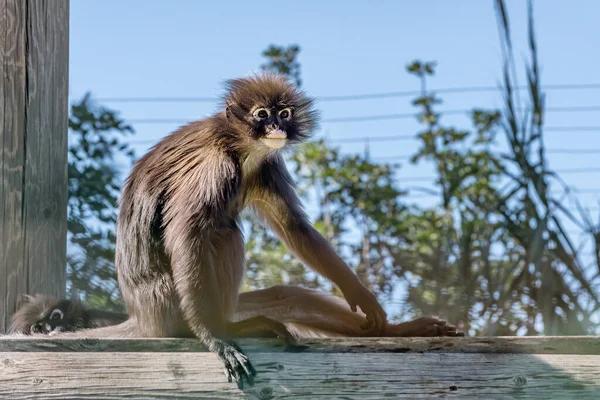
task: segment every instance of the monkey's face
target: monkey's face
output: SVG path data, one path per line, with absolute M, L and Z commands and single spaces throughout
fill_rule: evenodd
M 293 139 L 297 134 L 293 118 L 294 107 L 277 104 L 271 107 L 259 105 L 253 109 L 250 115 L 252 122 L 254 135 L 261 143 L 270 148 L 275 149 L 282 149 L 288 142 L 288 140 Z
M 229 81 L 230 90 L 226 100 L 226 113 L 228 120 L 235 126 L 244 128 L 237 130 L 243 135 L 249 135 L 251 140 L 259 143 L 267 149 L 277 150 L 282 149 L 287 145 L 299 142 L 310 136 L 317 124 L 317 112 L 312 109 L 313 101 L 305 96 L 300 90 L 281 76 L 267 73 L 263 73 L 253 77 Z
M 59 303 L 45 309 L 38 320 L 33 323 L 30 328 L 31 333 L 36 333 L 51 334 L 62 332 L 73 331 L 83 327 L 85 322 L 82 313 L 78 311 L 79 306 L 68 300 L 62 300 Z

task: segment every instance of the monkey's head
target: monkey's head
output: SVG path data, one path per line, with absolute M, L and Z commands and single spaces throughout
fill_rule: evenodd
M 81 329 L 85 326 L 85 318 L 86 312 L 82 303 L 76 299 L 69 300 L 47 295 L 39 294 L 34 295 L 25 295 L 21 305 L 12 317 L 9 332 L 14 333 L 31 334 L 36 333 L 51 334 L 76 330 Z
M 247 78 L 241 78 L 228 81 L 226 85 L 228 90 L 225 99 L 225 113 L 230 124 L 236 128 L 236 132 L 246 136 L 251 142 L 258 143 L 267 149 L 279 150 L 290 144 L 301 142 L 310 136 L 316 128 L 318 123 L 318 114 L 313 108 L 314 101 L 309 98 L 285 77 L 271 73 L 263 72 Z

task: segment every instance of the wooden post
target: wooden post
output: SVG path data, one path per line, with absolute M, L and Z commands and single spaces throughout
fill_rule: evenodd
M 65 289 L 66 261 L 67 176 L 69 0 L 0 0 L 0 332 L 4 332 L 21 294 L 40 292 L 64 295 Z

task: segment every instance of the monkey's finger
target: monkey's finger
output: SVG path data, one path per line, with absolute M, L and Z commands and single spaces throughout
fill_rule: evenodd
M 248 384 L 249 386 L 253 386 L 254 384 L 254 377 L 251 375 L 246 375 L 246 380 L 247 378 Z
M 249 363 L 248 366 L 252 376 L 256 376 L 257 372 L 253 366 L 252 363 Z
M 377 328 L 381 330 L 382 329 L 386 326 L 387 322 L 387 316 L 385 313 L 381 314 L 378 313 L 377 316 L 377 325 L 376 323 Z
M 384 329 L 384 328 L 387 323 L 387 316 L 383 308 L 379 307 L 379 309 L 375 312 L 374 313 L 374 319 L 376 327 L 380 330 Z
M 224 365 L 224 372 L 227 379 L 229 383 L 232 383 L 232 376 L 230 371 L 230 367 L 228 365 Z
M 236 353 L 235 358 L 239 366 L 235 370 L 240 370 L 244 373 L 247 378 L 249 385 L 252 386 L 253 384 L 253 377 L 256 373 L 256 372 L 250 361 L 244 354 L 240 353 Z
M 373 314 L 368 316 L 368 320 L 372 323 L 372 328 L 377 331 L 380 332 L 384 331 L 385 327 L 387 324 L 387 317 L 385 313 L 381 310 L 384 313 L 373 312 Z
M 367 316 L 367 322 L 361 325 L 360 328 L 364 330 L 368 330 L 372 328 L 374 324 L 373 320 L 372 322 Z
M 357 308 L 356 304 L 352 303 L 350 303 L 351 310 L 354 312 L 357 312 Z
M 237 368 L 231 368 L 231 372 L 236 382 L 239 389 L 243 389 L 244 386 L 242 377 L 241 376 Z

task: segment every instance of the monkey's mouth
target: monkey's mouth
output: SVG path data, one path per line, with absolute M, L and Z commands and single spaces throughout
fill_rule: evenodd
M 287 136 L 286 132 L 280 129 L 276 129 L 268 132 L 265 136 L 260 139 L 262 143 L 271 148 L 275 149 L 279 149 L 285 146 L 287 142 Z

